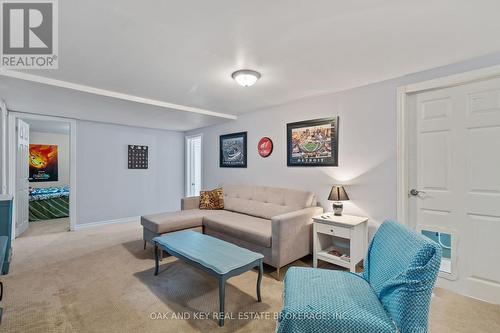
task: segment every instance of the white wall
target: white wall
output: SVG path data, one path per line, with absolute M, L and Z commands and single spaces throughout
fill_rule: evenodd
M 30 144 L 58 145 L 58 181 L 52 182 L 29 182 L 30 187 L 41 188 L 58 186 L 69 186 L 70 182 L 69 177 L 69 166 L 70 160 L 69 156 L 70 150 L 69 140 L 69 135 L 65 134 L 39 132 L 30 130 Z
M 203 133 L 203 188 L 210 188 L 226 183 L 246 183 L 294 188 L 310 190 L 315 192 L 326 210 L 331 210 L 331 202 L 326 200 L 332 184 L 340 183 L 344 184 L 352 201 L 344 203 L 345 213 L 370 217 L 371 234 L 382 221 L 388 218 L 396 219 L 396 189 L 397 185 L 396 172 L 397 165 L 396 154 L 397 139 L 396 118 L 396 90 L 398 86 L 492 65 L 500 64 L 500 53 L 472 60 L 370 85 L 341 92 L 303 100 L 243 115 L 236 121 L 188 132 L 187 134 Z M 297 121 L 333 116 L 339 114 L 339 167 L 286 167 L 286 123 Z M 219 168 L 219 135 L 248 130 L 248 168 L 244 169 Z M 262 158 L 258 156 L 256 147 L 258 140 L 263 136 L 268 136 L 274 141 L 274 151 L 270 157 Z
M 180 209 L 180 200 L 184 192 L 184 135 L 180 132 L 147 129 L 82 121 L 77 121 L 76 139 L 77 165 L 76 169 L 77 177 L 77 225 L 96 222 Z M 149 168 L 145 170 L 135 170 L 127 168 L 127 154 L 128 144 L 149 145 Z

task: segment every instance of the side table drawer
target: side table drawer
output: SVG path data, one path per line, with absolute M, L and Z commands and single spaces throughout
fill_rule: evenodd
M 349 228 L 344 228 L 336 226 L 316 222 L 316 230 L 318 233 L 322 233 L 327 234 L 338 237 L 347 239 L 351 239 L 350 230 Z

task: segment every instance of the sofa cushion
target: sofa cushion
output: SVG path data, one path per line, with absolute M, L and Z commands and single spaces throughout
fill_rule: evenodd
M 141 216 L 141 223 L 146 229 L 159 234 L 191 228 L 195 227 L 202 226 L 203 217 L 221 211 L 202 210 L 194 209 L 175 212 L 164 213 Z
M 231 211 L 238 212 L 259 217 L 266 219 L 270 219 L 275 216 L 316 205 L 316 198 L 313 192 L 298 190 L 260 186 L 238 185 L 228 185 L 223 187 L 224 191 L 224 209 Z
M 292 267 L 287 270 L 284 282 L 284 304 L 278 320 L 279 325 L 276 333 L 301 332 L 321 333 L 326 332 L 361 332 L 394 333 L 398 331 L 396 327 L 371 287 L 362 277 L 356 274 L 332 270 Z
M 200 191 L 199 208 L 200 209 L 205 209 L 209 210 L 222 209 L 224 208 L 224 197 L 222 188 L 218 188 L 210 191 Z
M 205 228 L 252 243 L 265 247 L 271 247 L 271 221 L 266 219 L 259 218 L 252 216 L 226 211 L 219 211 L 221 213 L 205 216 L 203 220 L 203 224 Z

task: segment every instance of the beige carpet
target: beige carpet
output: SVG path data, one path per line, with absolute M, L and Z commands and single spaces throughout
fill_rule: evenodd
M 30 221 L 28 229 L 19 237 L 29 237 L 33 236 L 51 234 L 69 231 L 70 227 L 70 222 L 69 218 L 60 218 L 58 219 L 45 220 L 41 221 L 31 222 Z
M 29 232 L 15 241 L 14 257 L 10 275 L 2 278 L 6 287 L 3 306 L 5 310 L 0 332 L 244 332 L 273 332 L 275 328 L 274 314 L 281 309 L 282 284 L 269 275 L 269 268 L 262 282 L 263 303 L 255 302 L 255 284 L 258 273 L 251 271 L 229 280 L 226 290 L 226 309 L 233 316 L 260 317 L 256 319 L 243 318 L 226 320 L 225 328 L 218 328 L 215 319 L 193 318 L 195 314 L 201 315 L 218 311 L 218 291 L 216 282 L 204 273 L 170 257 L 163 260 L 160 276 L 154 277 L 153 270 L 152 249 L 142 250 L 141 227 L 133 223 L 111 225 L 73 232 L 63 232 L 62 222 L 52 221 L 53 232 L 45 225 L 31 226 Z M 431 332 L 500 332 L 500 307 L 473 300 L 438 289 L 431 310 Z M 306 265 L 303 261 L 295 265 Z

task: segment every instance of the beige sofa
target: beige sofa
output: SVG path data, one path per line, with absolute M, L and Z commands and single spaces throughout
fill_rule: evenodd
M 141 222 L 143 226 L 144 246 L 158 235 L 181 230 L 191 229 L 198 230 L 202 232 L 263 254 L 265 263 L 277 268 L 278 278 L 280 268 L 310 253 L 312 248 L 312 216 L 323 213 L 323 209 L 317 206 L 316 198 L 314 193 L 306 191 L 260 186 L 236 185 L 223 186 L 224 194 L 224 210 L 199 210 L 199 197 L 183 198 L 181 202 L 181 211 L 151 215 L 141 217 Z

